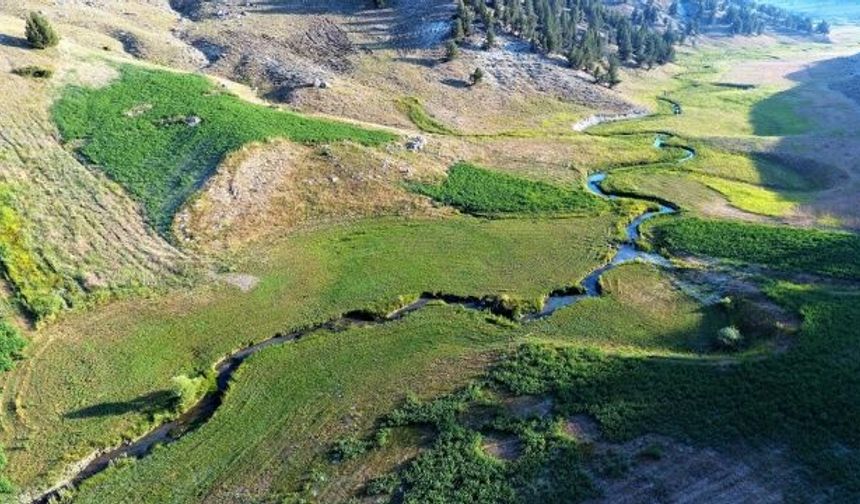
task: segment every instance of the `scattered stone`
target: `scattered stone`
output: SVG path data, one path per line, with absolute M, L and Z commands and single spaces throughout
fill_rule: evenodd
M 412 151 L 420 151 L 424 149 L 426 145 L 426 139 L 422 136 L 416 136 L 418 137 L 411 138 L 406 142 L 406 146 L 407 150 Z
M 136 105 L 122 114 L 128 117 L 133 118 L 142 115 L 153 108 L 153 105 L 148 103 L 144 103 Z

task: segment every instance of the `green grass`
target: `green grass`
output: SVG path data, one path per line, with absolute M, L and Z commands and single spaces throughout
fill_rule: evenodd
M 559 214 L 566 215 L 598 212 L 607 208 L 606 202 L 588 193 L 578 186 L 574 188 L 567 189 L 544 182 L 530 180 L 492 171 L 466 163 L 460 163 L 451 167 L 444 182 L 439 185 L 413 184 L 409 187 L 414 191 L 428 196 L 442 203 L 453 206 L 471 214 L 488 216 L 509 215 L 526 215 Z
M 53 107 L 53 116 L 64 139 L 72 143 L 81 142 L 80 152 L 120 184 L 142 203 L 149 219 L 160 232 L 168 233 L 175 212 L 212 172 L 226 154 L 250 142 L 282 137 L 303 143 L 322 143 L 347 140 L 369 145 L 379 145 L 395 139 L 391 133 L 366 129 L 357 126 L 280 111 L 245 102 L 219 89 L 203 76 L 123 66 L 119 80 L 99 89 L 68 87 Z M 202 122 L 193 128 L 184 122 L 188 117 L 199 117 Z
M 726 221 L 707 220 L 695 218 L 672 218 L 649 222 L 645 227 L 654 237 L 657 246 L 676 254 L 680 253 L 715 257 L 748 263 L 759 264 L 779 270 L 803 273 L 815 273 L 848 279 L 860 279 L 860 236 L 853 233 L 824 231 Z
M 68 315 L 61 326 L 47 327 L 32 348 L 40 357 L 30 361 L 27 380 L 13 379 L 3 392 L 5 402 L 22 397 L 18 412 L 7 412 L 10 428 L 1 439 L 10 445 L 10 475 L 22 487 L 52 480 L 69 460 L 85 457 L 94 448 L 114 445 L 124 437 L 141 432 L 151 423 L 152 406 L 140 406 L 139 400 L 156 390 L 168 390 L 172 376 L 198 374 L 231 350 L 294 328 L 326 320 L 351 309 L 368 308 L 383 311 L 396 305 L 400 296 L 410 299 L 425 291 L 481 296 L 502 294 L 533 301 L 553 290 L 578 283 L 583 276 L 606 260 L 618 217 L 608 214 L 592 218 L 537 220 L 512 219 L 485 221 L 472 218 L 369 222 L 299 234 L 237 264 L 238 271 L 259 276 L 260 284 L 247 295 L 228 285 L 206 286 L 156 299 L 117 301 L 102 309 Z M 88 408 L 106 413 L 74 418 L 65 415 Z M 18 424 L 18 414 L 27 422 Z
M 429 114 L 424 106 L 418 98 L 412 97 L 405 97 L 400 99 L 396 102 L 399 109 L 405 113 L 413 124 L 423 132 L 444 135 L 459 135 L 456 131 L 443 123 Z
M 558 312 L 553 317 L 536 323 L 531 336 L 535 341 L 581 345 L 592 345 L 617 351 L 657 354 L 710 351 L 713 339 L 719 329 L 730 324 L 730 314 L 716 306 L 703 307 L 699 302 L 677 289 L 659 269 L 647 264 L 633 263 L 610 271 L 600 279 L 604 296 L 584 300 Z
M 408 415 L 387 415 L 410 391 L 421 397 L 433 397 L 460 386 L 485 369 L 485 355 L 509 350 L 511 343 L 527 338 L 573 345 L 604 345 L 608 348 L 636 348 L 651 352 L 673 352 L 694 347 L 703 317 L 695 315 L 696 303 L 671 287 L 661 273 L 650 266 L 636 264 L 613 271 L 607 281 L 608 301 L 601 306 L 569 309 L 570 315 L 527 326 L 501 324 L 481 314 L 452 307 L 432 307 L 391 325 L 354 329 L 338 335 L 323 331 L 293 345 L 267 350 L 243 365 L 219 414 L 199 431 L 137 463 L 112 470 L 88 483 L 75 502 L 121 501 L 131 495 L 140 495 L 144 502 L 163 502 L 167 497 L 176 502 L 197 502 L 200 493 L 229 496 L 234 489 L 254 481 L 267 481 L 270 485 L 264 493 L 276 501 L 287 496 L 310 498 L 312 492 L 321 503 L 346 499 L 367 474 L 382 471 L 391 464 L 377 462 L 365 468 L 362 453 L 377 443 L 364 440 L 381 416 L 400 418 L 389 426 L 409 424 Z M 475 450 L 476 434 L 454 430 L 438 444 L 436 453 L 421 459 L 420 467 L 434 467 L 442 460 L 467 460 L 471 471 L 493 475 L 494 497 L 517 494 L 503 480 L 529 481 L 547 463 L 558 467 L 559 485 L 548 485 L 568 498 L 592 494 L 591 486 L 578 468 L 568 471 L 574 451 L 571 439 L 555 434 L 553 425 L 531 425 L 526 422 L 506 424 L 505 429 L 531 436 L 526 460 L 506 467 Z M 327 462 L 332 446 L 348 459 L 335 466 Z M 633 306 L 629 316 L 609 317 L 611 310 L 624 309 L 628 300 Z M 472 487 L 449 487 L 465 494 L 487 482 L 475 477 Z M 426 502 L 429 494 L 411 494 L 409 502 Z M 409 477 L 416 486 L 422 472 L 415 468 Z M 192 477 L 202 464 L 208 468 L 203 477 Z M 438 483 L 444 486 L 443 467 L 437 467 Z M 633 335 L 628 333 L 640 316 L 643 320 Z M 440 426 L 445 419 L 427 413 Z M 678 308 L 682 315 L 672 319 L 673 308 Z M 599 323 L 603 333 L 591 334 Z M 341 420 L 348 415 L 352 419 L 347 425 Z M 446 411 L 443 404 L 434 410 Z
M 321 331 L 295 344 L 273 348 L 252 358 L 240 369 L 221 409 L 209 423 L 179 442 L 131 465 L 114 468 L 88 483 L 76 497 L 75 502 L 123 502 L 131 498 L 139 502 L 197 502 L 202 494 L 213 492 L 228 501 L 234 488 L 266 481 L 273 485 L 268 492 L 275 501 L 285 498 L 324 457 L 330 445 L 318 442 L 321 437 L 332 440 L 360 429 L 366 429 L 375 418 L 392 408 L 403 396 L 403 391 L 410 389 L 433 395 L 462 383 L 477 372 L 468 362 L 475 354 L 506 342 L 505 329 L 485 322 L 482 315 L 446 307 L 433 307 L 402 321 L 381 327 L 354 329 L 344 333 Z M 311 481 L 307 494 L 323 481 Z M 355 419 L 346 425 L 341 420 L 347 417 Z M 324 467 L 317 475 L 331 471 Z

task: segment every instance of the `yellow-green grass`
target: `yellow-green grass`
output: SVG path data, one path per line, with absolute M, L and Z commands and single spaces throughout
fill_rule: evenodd
M 757 214 L 774 217 L 780 217 L 788 215 L 794 212 L 800 204 L 808 199 L 797 193 L 791 194 L 777 191 L 745 183 L 713 177 L 699 177 L 704 184 L 724 195 L 731 205 L 741 210 Z
M 49 267 L 41 262 L 30 237 L 25 232 L 23 220 L 13 204 L 15 192 L 8 185 L 0 184 L 0 272 L 14 287 L 16 296 L 22 305 L 38 320 L 46 320 L 55 316 L 67 303 L 59 293 L 64 292 L 72 294 L 63 280 Z
M 319 489 L 321 502 L 334 502 L 354 495 L 366 476 L 391 467 L 390 460 L 382 456 L 368 468 L 357 464 L 329 465 L 325 454 L 336 440 L 346 435 L 366 436 L 377 418 L 399 403 L 409 390 L 425 397 L 457 387 L 487 367 L 488 357 L 527 339 L 654 354 L 685 352 L 700 345 L 698 340 L 723 321 L 710 319 L 715 313 L 696 311 L 702 307 L 669 285 L 663 273 L 648 265 L 629 265 L 612 272 L 606 279 L 607 298 L 587 301 L 536 325 L 521 326 L 493 323 L 486 315 L 452 307 L 434 306 L 386 326 L 354 329 L 336 335 L 323 330 L 298 343 L 267 350 L 244 364 L 217 415 L 197 432 L 139 462 L 111 470 L 84 486 L 76 502 L 122 501 L 134 495 L 146 502 L 200 502 L 202 494 L 218 500 L 228 499 L 242 488 L 248 488 L 250 498 L 281 499 L 297 491 L 306 499 Z M 192 477 L 203 465 L 208 469 L 199 477 Z
M 803 109 L 807 99 L 804 95 L 785 93 L 788 88 L 786 84 L 768 84 L 745 88 L 719 85 L 726 82 L 726 76 L 733 66 L 742 62 L 759 61 L 790 60 L 801 57 L 802 51 L 811 51 L 826 54 L 831 48 L 826 44 L 806 43 L 787 46 L 771 45 L 761 47 L 741 46 L 722 47 L 715 45 L 704 47 L 694 51 L 681 51 L 678 57 L 676 71 L 655 76 L 644 74 L 626 85 L 629 92 L 644 102 L 654 104 L 656 96 L 664 96 L 682 104 L 683 113 L 675 116 L 667 105 L 659 104 L 659 114 L 635 121 L 602 125 L 597 130 L 603 132 L 664 130 L 700 138 L 718 136 L 780 136 L 806 133 L 812 124 Z
M 135 401 L 156 391 L 168 388 L 171 376 L 204 370 L 230 350 L 294 328 L 329 319 L 348 310 L 366 308 L 382 311 L 396 306 L 400 295 L 410 299 L 425 291 L 481 296 L 501 293 L 533 301 L 555 289 L 572 285 L 609 257 L 609 242 L 617 236 L 618 216 L 608 215 L 579 219 L 486 221 L 470 218 L 443 220 L 387 220 L 304 233 L 290 238 L 264 252 L 258 250 L 238 267 L 241 272 L 259 276 L 260 284 L 247 295 L 228 285 L 214 285 L 151 300 L 120 301 L 89 312 L 70 315 L 63 324 L 32 334 L 31 357 L 5 379 L 4 404 L 16 404 L 4 413 L 8 427 L 2 440 L 11 448 L 10 476 L 23 487 L 50 482 L 66 464 L 84 456 L 94 449 L 115 444 L 123 437 L 142 432 L 150 422 L 151 411 L 135 409 Z M 65 416 L 87 408 L 112 413 L 74 418 Z

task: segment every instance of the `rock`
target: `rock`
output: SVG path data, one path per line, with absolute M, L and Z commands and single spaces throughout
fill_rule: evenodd
M 185 124 L 189 127 L 196 127 L 200 125 L 202 121 L 202 119 L 198 116 L 189 116 L 185 118 Z
M 422 136 L 416 136 L 418 137 L 411 138 L 406 142 L 406 146 L 407 150 L 412 151 L 420 151 L 424 149 L 426 145 L 426 139 Z

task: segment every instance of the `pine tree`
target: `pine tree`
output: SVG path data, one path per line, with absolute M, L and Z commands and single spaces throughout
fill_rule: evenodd
M 472 86 L 474 86 L 478 84 L 483 80 L 484 74 L 483 70 L 480 68 L 476 68 L 474 72 L 470 75 L 470 82 Z
M 43 49 L 55 46 L 59 43 L 59 37 L 47 19 L 37 12 L 31 12 L 26 21 L 26 27 L 25 31 L 27 40 L 31 46 L 37 49 Z
M 446 61 L 452 61 L 458 57 L 459 53 L 459 48 L 454 40 L 449 40 L 446 44 Z
M 608 86 L 611 88 L 621 82 L 619 74 L 619 59 L 614 55 L 609 56 L 608 68 L 605 79 Z

